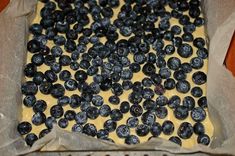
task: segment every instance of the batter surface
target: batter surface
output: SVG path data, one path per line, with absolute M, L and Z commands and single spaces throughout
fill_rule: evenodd
M 190 115 L 184 120 L 179 120 L 174 117 L 173 110 L 166 106 L 168 113 L 167 118 L 163 119 L 156 118 L 156 122 L 159 122 L 161 125 L 165 120 L 169 120 L 174 123 L 175 129 L 173 134 L 168 136 L 161 133 L 160 138 L 168 139 L 172 136 L 177 136 L 177 130 L 179 126 L 182 122 L 188 122 L 194 125 L 195 121 L 193 121 Z M 57 99 L 54 98 L 50 95 L 45 95 L 38 91 L 36 95 L 37 100 L 41 99 L 46 101 L 47 105 L 47 109 L 45 111 L 46 116 L 50 116 L 50 108 L 57 103 Z M 205 127 L 205 133 L 211 137 L 213 136 L 213 126 L 210 120 L 207 109 L 205 108 L 207 115 L 206 119 L 202 122 Z M 171 90 L 166 90 L 164 95 L 169 99 L 174 95 L 178 95 L 181 99 L 181 103 L 185 96 L 191 96 L 191 93 L 189 92 L 185 94 L 180 93 L 175 89 Z M 27 107 L 26 108 L 23 104 L 22 121 L 27 121 L 31 123 L 31 119 L 34 113 L 32 109 Z M 88 123 L 92 123 L 96 125 L 97 130 L 103 129 L 103 123 L 111 117 L 103 117 L 99 116 L 97 119 L 93 120 L 88 119 Z M 190 148 L 197 144 L 197 135 L 193 134 L 191 138 L 186 140 L 182 139 L 182 147 Z M 104 99 L 104 104 L 108 104 L 112 109 L 119 109 L 120 105 L 114 105 L 109 103 L 108 98 L 112 95 L 111 90 L 105 92 L 101 91 L 100 94 Z M 180 58 L 182 63 L 185 62 L 189 62 L 191 58 L 196 56 L 197 49 L 193 46 L 192 42 L 188 42 L 193 48 L 193 55 L 189 58 L 184 59 L 175 52 L 172 56 L 166 55 L 165 61 L 170 57 L 174 56 Z M 194 38 L 201 37 L 206 40 L 204 26 L 195 28 L 197 29 L 193 34 Z M 44 4 L 38 1 L 36 16 L 32 23 L 40 23 L 40 11 Z M 124 144 L 124 139 L 119 138 L 114 130 L 114 132 L 109 133 L 109 138 L 113 139 L 117 144 Z M 41 130 L 46 129 L 45 123 L 41 125 L 37 126 L 32 124 L 32 133 L 39 134 Z M 141 81 L 145 76 L 141 71 L 138 73 L 134 73 L 132 80 L 133 82 L 137 81 L 141 82 Z M 117 122 L 117 125 L 126 124 L 126 120 L 131 116 L 129 112 L 128 114 L 123 114 L 123 119 Z M 187 74 L 187 81 L 190 83 L 192 89 L 195 85 L 192 81 L 192 75 L 195 71 L 194 68 L 192 72 Z M 121 101 L 128 101 L 128 96 L 131 92 L 131 90 L 127 91 L 124 90 L 124 93 L 120 97 Z M 119 7 L 114 9 L 114 15 L 112 20 L 116 19 L 118 13 L 123 3 L 121 0 Z M 70 96 L 76 94 L 80 95 L 79 90 L 73 91 L 67 91 L 66 89 L 65 95 Z M 38 71 L 44 72 L 50 68 L 44 64 L 37 68 Z M 170 21 L 171 25 L 178 25 L 182 28 L 177 19 L 171 17 Z M 139 137 L 141 143 L 146 142 L 152 134 L 150 132 L 148 135 L 143 137 Z M 207 74 L 207 64 L 209 60 L 205 59 L 203 68 L 199 69 Z M 71 70 L 69 66 L 63 67 L 62 66 L 62 70 L 68 70 L 72 73 L 72 78 L 74 79 L 73 74 L 74 76 L 75 71 Z M 75 124 L 75 120 L 70 121 L 66 130 L 71 131 L 72 126 Z M 206 83 L 200 86 L 203 90 L 203 96 L 206 96 Z M 27 55 L 27 63 L 31 63 L 31 58 L 33 54 L 29 53 Z M 51 41 L 48 41 L 47 46 L 51 48 L 55 44 Z M 62 108 L 64 108 L 64 112 L 67 110 L 72 109 L 68 104 Z M 92 77 L 89 76 L 88 80 L 86 81 L 88 84 L 92 82 Z M 63 46 L 60 47 L 63 48 L 64 52 L 63 54 L 70 56 L 71 54 L 66 52 Z M 131 128 L 131 134 L 135 134 L 135 128 Z M 129 53 L 129 57 L 132 62 L 133 59 L 133 55 Z M 100 39 L 103 43 L 107 40 L 104 37 Z M 119 40 L 125 37 L 119 34 Z M 197 102 L 198 98 L 195 98 L 195 106 L 197 106 Z M 153 99 L 154 101 L 159 95 L 155 95 Z M 31 40 L 33 36 L 31 34 L 28 39 Z M 166 46 L 170 41 L 164 41 Z M 80 108 L 72 110 L 79 112 Z M 33 80 L 26 77 L 26 81 Z M 58 83 L 65 84 L 58 79 Z M 170 7 L 167 6 L 166 9 L 170 11 Z M 155 26 L 159 25 L 157 22 Z M 150 49 L 151 52 L 155 50 Z M 139 120 L 141 124 L 140 116 Z M 157 72 L 159 70 L 157 67 Z M 88 45 L 88 47 L 92 45 Z

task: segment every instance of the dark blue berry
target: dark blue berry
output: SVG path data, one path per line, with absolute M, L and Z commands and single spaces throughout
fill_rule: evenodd
M 139 124 L 136 128 L 135 130 L 137 135 L 140 136 L 146 136 L 149 132 L 150 131 L 148 126 L 144 124 Z
M 39 112 L 35 113 L 32 117 L 32 123 L 37 126 L 43 124 L 44 123 L 46 119 L 46 115 L 45 114 L 41 112 Z
M 199 107 L 203 108 L 207 108 L 207 99 L 204 95 L 203 97 L 199 98 L 197 102 Z
M 185 93 L 184 94 L 188 92 L 189 91 L 191 87 L 189 82 L 185 80 L 181 80 L 177 82 L 176 85 L 176 90 L 181 93 Z
M 117 127 L 116 132 L 117 136 L 120 138 L 125 138 L 130 135 L 130 130 L 128 126 L 126 125 L 121 125 Z
M 189 109 L 187 110 L 192 110 L 195 106 L 195 102 L 194 98 L 190 96 L 186 96 L 185 98 L 184 96 L 183 102 L 183 106 L 187 107 Z
M 201 121 L 205 120 L 206 116 L 206 113 L 204 109 L 200 107 L 194 107 L 196 108 L 192 109 L 191 113 L 191 117 L 194 121 L 198 122 L 202 122 Z
M 162 127 L 162 132 L 166 135 L 171 135 L 174 131 L 174 125 L 171 121 L 167 120 L 163 122 Z
M 35 113 L 40 112 L 44 112 L 46 110 L 47 106 L 46 102 L 43 100 L 40 100 L 36 101 L 36 102 L 33 106 L 33 110 Z
M 173 136 L 169 138 L 169 142 L 170 141 L 174 143 L 180 145 L 178 146 L 182 146 L 182 142 L 180 138 L 176 136 Z
M 96 107 L 91 106 L 86 109 L 87 117 L 91 119 L 96 119 L 99 115 L 99 109 Z
M 199 144 L 208 145 L 210 144 L 210 137 L 206 134 L 202 134 L 198 136 L 197 141 Z
M 29 81 L 25 82 L 22 84 L 21 89 L 22 94 L 27 95 L 35 95 L 37 93 L 38 89 L 37 85 L 33 82 L 32 81 Z
M 64 118 L 60 118 L 58 122 L 59 127 L 62 128 L 66 128 L 68 125 L 68 120 Z
M 174 115 L 177 119 L 182 120 L 186 119 L 188 117 L 189 111 L 188 113 L 188 108 L 184 106 L 180 106 L 176 107 L 174 111 Z
M 191 124 L 187 122 L 182 122 L 184 123 L 181 123 L 177 131 L 178 136 L 183 139 L 189 139 L 193 134 L 193 128 Z
M 133 135 L 130 135 L 125 138 L 125 143 L 129 145 L 139 144 L 140 142 L 139 138 L 137 136 Z
M 17 131 L 22 135 L 29 134 L 27 133 L 31 132 L 32 128 L 32 126 L 29 122 L 25 121 L 24 121 L 20 123 L 19 123 L 17 127 Z
M 38 139 L 39 138 L 35 135 L 37 134 L 31 133 L 30 133 L 26 135 L 25 140 L 27 144 L 27 145 L 32 146 Z
M 83 127 L 82 125 L 76 123 L 76 124 L 73 125 L 71 130 L 73 131 L 71 132 L 77 132 L 82 133 Z
M 113 109 L 110 113 L 110 118 L 114 121 L 118 121 L 122 119 L 123 117 L 123 116 L 122 112 L 118 109 Z
M 103 127 L 104 125 L 104 129 L 105 129 L 109 132 L 113 132 L 116 128 L 117 127 L 117 123 L 114 121 L 110 119 L 109 118 L 106 122 L 105 120 Z
M 51 107 L 50 112 L 51 116 L 55 118 L 59 118 L 63 116 L 64 112 L 63 108 L 61 108 L 63 107 L 59 105 L 55 105 Z
M 86 112 L 80 112 L 76 114 L 74 120 L 75 118 L 75 120 L 77 124 L 81 124 L 81 125 L 86 123 L 88 119 L 87 114 Z
M 152 136 L 156 137 L 160 135 L 162 131 L 162 127 L 161 126 L 158 122 L 154 122 L 151 126 L 150 128 L 150 132 L 152 135 Z
M 82 132 L 87 135 L 90 136 L 95 137 L 97 133 L 97 130 L 95 125 L 93 124 L 88 123 L 84 125 L 83 130 Z

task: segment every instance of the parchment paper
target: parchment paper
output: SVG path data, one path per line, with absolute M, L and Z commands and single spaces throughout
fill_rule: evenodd
M 26 45 L 28 33 L 28 26 L 35 12 L 36 0 L 11 0 L 10 4 L 4 11 L 0 13 L 0 100 L 0 155 L 18 155 L 40 150 L 43 151 L 53 151 L 68 150 L 72 151 L 87 150 L 154 150 L 159 151 L 159 154 L 165 151 L 170 152 L 172 155 L 177 154 L 196 154 L 200 155 L 205 154 L 235 154 L 235 79 L 232 75 L 223 65 L 223 61 L 232 36 L 235 28 L 235 0 L 204 0 L 203 5 L 204 11 L 207 18 L 207 29 L 210 41 L 209 52 L 208 86 L 207 91 L 209 114 L 215 128 L 213 139 L 210 147 L 199 145 L 192 149 L 181 148 L 175 144 L 162 139 L 153 139 L 146 143 L 133 146 L 120 146 L 104 141 L 99 140 L 82 134 L 76 134 L 64 131 L 57 127 L 53 128 L 52 132 L 43 138 L 39 140 L 30 148 L 26 146 L 22 137 L 16 132 L 16 128 L 21 112 L 21 99 L 20 86 L 22 79 L 22 70 L 25 63 L 26 55 Z

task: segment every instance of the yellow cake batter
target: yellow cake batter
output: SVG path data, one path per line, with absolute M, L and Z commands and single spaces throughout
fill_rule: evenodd
M 168 111 L 168 116 L 164 119 L 160 119 L 158 118 L 155 120 L 161 124 L 166 120 L 169 120 L 173 122 L 175 127 L 174 133 L 168 136 L 161 133 L 160 137 L 168 140 L 172 136 L 177 136 L 177 130 L 179 126 L 182 122 L 190 122 L 193 126 L 195 122 L 191 119 L 190 114 L 187 119 L 183 120 L 179 120 L 175 118 L 173 114 L 173 110 L 167 107 Z M 50 108 L 57 103 L 57 99 L 54 98 L 50 95 L 45 95 L 39 92 L 36 95 L 37 100 L 42 99 L 47 102 L 47 108 L 44 113 L 48 116 L 50 116 Z M 205 127 L 205 133 L 211 138 L 213 134 L 213 126 L 208 116 L 208 112 L 206 109 L 207 115 L 206 119 L 202 122 Z M 27 121 L 31 123 L 31 119 L 34 113 L 32 108 L 27 108 L 23 104 L 22 121 Z M 193 134 L 191 138 L 185 140 L 181 139 L 183 147 L 190 148 L 197 144 L 197 135 Z M 98 130 L 103 128 L 103 123 L 111 117 L 103 117 L 99 116 L 97 119 L 93 120 L 88 119 L 88 123 L 92 123 L 96 125 L 97 129 Z M 182 99 L 186 96 L 190 96 L 190 91 L 186 94 L 179 93 L 176 89 L 171 90 L 166 90 L 165 95 L 168 99 L 174 95 L 178 95 Z M 101 91 L 100 95 L 104 98 L 104 103 L 110 105 L 111 109 L 119 108 L 119 105 L 115 105 L 109 104 L 108 99 L 112 94 L 110 90 L 105 92 Z M 195 28 L 196 30 L 193 34 L 194 38 L 199 37 L 205 38 L 205 31 L 203 26 Z M 32 23 L 39 23 L 41 18 L 40 15 L 40 11 L 44 4 L 38 1 L 36 16 Z M 193 54 L 191 57 L 186 59 L 181 57 L 175 52 L 173 56 L 180 58 L 182 63 L 187 61 L 188 63 L 191 58 L 196 56 L 196 49 L 191 43 L 187 43 L 193 47 Z M 124 144 L 124 139 L 118 138 L 115 131 L 109 134 L 109 137 L 114 140 L 118 144 Z M 45 129 L 47 127 L 43 124 L 38 126 L 32 125 L 32 133 L 39 134 L 41 130 Z M 140 81 L 145 77 L 143 73 L 139 72 L 140 73 L 134 73 L 132 80 L 133 82 Z M 120 97 L 121 101 L 128 101 L 128 96 L 132 90 L 126 91 L 124 89 L 124 93 Z M 117 122 L 117 125 L 125 124 L 127 119 L 131 116 L 129 113 L 123 115 L 123 119 Z M 187 81 L 191 83 L 191 88 L 195 86 L 191 79 L 192 79 L 192 75 L 195 71 L 194 69 L 192 72 L 187 74 Z M 37 66 L 38 71 L 44 72 L 50 68 L 44 64 L 38 67 Z M 78 90 L 74 91 L 67 91 L 66 89 L 65 95 L 70 96 L 73 94 L 81 95 Z M 121 6 L 124 1 L 120 0 L 121 4 L 118 8 L 114 9 L 114 15 L 112 20 L 116 18 Z M 141 143 L 146 142 L 151 135 L 151 133 L 147 134 L 149 135 L 143 137 L 139 137 Z M 171 25 L 178 25 L 182 27 L 178 22 L 178 19 L 170 18 Z M 208 60 L 205 59 L 203 68 L 199 70 L 206 72 L 207 74 L 207 66 Z M 71 131 L 72 126 L 75 124 L 75 121 L 69 121 L 68 128 L 67 126 L 66 130 Z M 75 71 L 71 70 L 69 66 L 62 68 L 62 70 L 69 70 L 73 77 Z M 206 94 L 206 83 L 200 86 L 203 90 L 203 96 L 207 95 Z M 31 61 L 32 54 L 28 52 L 27 57 L 27 63 L 30 63 Z M 55 44 L 48 40 L 47 46 L 51 47 Z M 69 109 L 73 109 L 68 105 L 64 107 L 64 112 Z M 131 128 L 131 134 L 135 134 L 135 128 Z M 90 76 L 86 82 L 90 83 L 92 79 Z M 100 41 L 104 42 L 107 40 L 103 37 Z M 126 38 L 119 34 L 119 39 Z M 69 56 L 72 54 L 66 53 L 64 49 L 64 54 Z M 129 54 L 130 61 L 134 55 Z M 58 80 L 58 84 L 59 83 L 63 84 L 65 82 Z M 78 108 L 73 110 L 77 112 L 81 110 Z M 166 55 L 166 60 L 172 56 Z M 195 98 L 196 105 L 197 107 L 197 102 L 198 98 Z M 30 35 L 28 40 L 32 39 L 32 35 Z M 166 46 L 169 42 L 164 41 Z M 31 78 L 26 78 L 27 81 L 31 80 Z M 157 98 L 156 94 L 153 99 Z M 171 9 L 167 6 L 167 10 Z M 156 27 L 158 24 L 156 22 Z M 153 51 L 152 49 L 149 51 Z

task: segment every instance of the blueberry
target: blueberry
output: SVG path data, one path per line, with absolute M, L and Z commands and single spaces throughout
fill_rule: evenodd
M 111 104 L 118 105 L 120 102 L 120 98 L 118 96 L 114 95 L 113 95 L 108 98 L 110 99 L 108 99 Z
M 152 53 L 154 52 L 149 52 L 147 55 L 147 62 L 150 63 L 155 63 L 156 61 L 156 54 Z
M 51 87 L 51 91 L 50 92 L 53 97 L 56 98 L 62 97 L 65 93 L 65 91 L 64 87 L 60 84 L 55 84 Z
M 207 108 L 207 99 L 204 95 L 203 97 L 200 97 L 197 102 L 199 107 L 203 108 Z
M 28 134 L 32 129 L 32 125 L 28 122 L 26 121 L 22 121 L 24 122 L 19 123 L 17 127 L 17 131 L 22 135 Z
M 171 108 L 175 108 L 179 106 L 181 102 L 181 100 L 179 96 L 175 95 L 171 97 L 168 102 L 168 106 Z
M 182 41 L 183 43 L 182 38 L 178 37 L 174 37 L 176 38 L 173 38 L 172 43 L 175 47 L 179 47 L 182 43 Z
M 171 32 L 172 30 L 173 34 L 178 35 L 180 35 L 182 31 L 180 26 L 176 25 L 174 25 L 171 27 Z
M 57 81 L 58 79 L 58 78 L 55 72 L 51 70 L 47 70 L 44 74 L 45 75 L 45 79 L 49 82 L 53 83 Z
M 132 88 L 133 86 L 132 82 L 129 80 L 124 80 L 122 83 L 122 87 L 124 90 L 128 90 Z
M 146 111 L 148 112 L 143 113 L 141 117 L 141 119 L 142 123 L 150 126 L 155 122 L 156 118 L 155 114 L 153 112 L 149 111 Z
M 122 112 L 118 109 L 113 109 L 110 114 L 110 118 L 114 121 L 118 121 L 122 119 L 123 117 L 123 116 Z
M 198 136 L 197 141 L 199 144 L 208 145 L 210 144 L 210 137 L 206 134 L 202 134 Z
M 177 119 L 182 120 L 186 119 L 188 117 L 189 111 L 188 113 L 188 108 L 184 106 L 180 106 L 176 107 L 174 111 L 174 115 Z
M 100 116 L 105 117 L 109 116 L 111 111 L 111 109 L 109 105 L 103 104 L 105 105 L 102 105 L 99 109 Z
M 112 86 L 111 90 L 113 94 L 114 94 L 118 96 L 120 96 L 123 92 L 122 85 L 118 83 L 113 83 Z
M 91 119 L 96 119 L 99 115 L 99 109 L 96 107 L 91 106 L 86 109 L 87 117 Z
M 82 100 L 81 103 L 80 107 L 81 111 L 86 111 L 91 105 L 91 103 L 87 101 Z
M 42 82 L 43 82 L 45 77 L 43 73 L 41 72 L 37 72 L 34 74 L 33 81 L 34 83 L 38 85 L 42 84 Z
M 52 71 L 55 73 L 59 73 L 60 72 L 62 68 L 60 64 L 56 62 L 55 62 L 51 64 L 50 69 Z M 53 76 L 56 77 L 57 80 L 57 76 Z
M 32 24 L 29 29 L 30 32 L 34 35 L 38 35 L 42 34 L 43 28 L 40 24 L 34 23 L 36 24 Z
M 109 132 L 107 130 L 101 129 L 97 131 L 97 138 L 102 138 L 100 139 L 104 138 L 108 138 L 109 134 Z
M 203 90 L 199 87 L 193 87 L 191 91 L 192 96 L 197 97 L 201 97 L 203 94 Z
M 199 57 L 195 57 L 190 60 L 190 66 L 191 64 L 192 68 L 197 69 L 201 69 L 202 68 L 204 64 L 203 59 L 202 59 Z
M 198 122 L 194 124 L 193 129 L 195 134 L 200 135 L 205 133 L 205 128 L 203 124 L 199 122 Z
M 56 58 L 55 57 L 51 55 L 45 54 L 44 60 L 44 64 L 48 66 L 51 66 L 53 62 L 54 64 L 56 62 Z
M 66 90 L 71 91 L 72 91 L 76 90 L 78 85 L 76 81 L 72 79 L 68 79 L 70 80 L 65 81 L 64 85 Z
M 51 54 L 55 57 L 60 57 L 62 55 L 63 51 L 61 47 L 57 46 L 53 46 L 51 49 Z
M 158 68 L 162 68 L 166 66 L 167 63 L 166 62 L 164 57 L 162 55 L 161 57 L 161 53 L 157 58 L 156 61 L 156 65 Z
M 134 54 L 134 59 L 133 57 L 134 61 L 135 62 L 139 64 L 143 64 L 146 60 L 145 54 L 143 53 L 139 53 L 141 52 Z
M 142 80 L 142 85 L 145 87 L 151 87 L 153 84 L 152 80 L 150 78 L 146 77 Z
M 192 42 L 194 38 L 192 34 L 188 32 L 185 32 L 182 36 L 183 41 L 186 42 Z
M 172 70 L 176 70 L 180 68 L 181 63 L 180 59 L 175 57 L 170 57 L 172 58 L 169 58 L 167 62 L 167 66 Z
M 105 129 L 109 132 L 113 132 L 116 128 L 117 127 L 117 123 L 116 122 L 111 120 L 112 119 L 107 119 L 109 120 L 105 121 L 103 127 L 104 125 L 104 129 Z
M 166 135 L 171 135 L 174 131 L 174 125 L 171 121 L 167 120 L 165 120 L 162 125 L 162 132 Z
M 132 72 L 135 73 L 139 72 L 141 70 L 141 66 L 137 63 L 132 63 L 132 65 L 131 63 L 129 67 Z
M 193 50 L 191 46 L 189 44 L 185 43 L 184 43 L 180 45 L 177 51 L 180 56 L 184 58 L 188 58 L 193 54 Z
M 25 96 L 23 100 L 23 104 L 27 107 L 33 107 L 33 106 L 36 102 L 36 97 L 33 95 L 29 95 Z
M 133 76 L 133 74 L 131 70 L 129 69 L 126 69 L 122 70 L 121 74 L 121 78 L 124 80 L 131 80 Z
M 70 98 L 67 96 L 63 96 L 59 98 L 58 99 L 57 101 L 58 105 L 64 106 L 70 103 Z
M 158 95 L 162 95 L 166 92 L 165 91 L 164 87 L 160 84 L 161 85 L 156 85 L 154 89 L 154 92 Z
M 129 117 L 126 122 L 127 126 L 129 126 L 131 128 L 135 128 L 139 123 L 139 121 L 137 117 Z
M 198 71 L 198 72 L 193 73 L 192 78 L 193 82 L 198 85 L 202 85 L 202 84 L 206 83 L 207 79 L 207 75 L 203 72 L 202 71 Z
M 153 75 L 152 73 L 150 77 L 151 79 L 154 83 L 154 84 L 158 85 L 161 84 L 162 80 L 160 75 L 155 73 L 153 73 Z
M 185 15 L 183 15 L 179 18 L 179 22 L 181 25 L 185 25 L 189 24 L 190 20 L 189 16 Z
M 75 111 L 71 110 L 67 110 L 64 115 L 64 118 L 70 121 L 75 119 L 76 114 Z
M 182 142 L 180 138 L 176 136 L 173 136 L 169 138 L 169 142 L 170 141 L 179 145 L 180 146 L 182 146 Z
M 59 58 L 59 62 L 61 66 L 69 66 L 71 62 L 71 58 L 69 56 L 65 55 L 61 55 Z
M 184 94 L 188 92 L 189 91 L 191 87 L 189 82 L 185 80 L 181 80 L 177 82 L 176 85 L 176 90 L 181 93 L 185 93 Z
M 144 88 L 142 91 L 142 95 L 144 99 L 152 99 L 154 96 L 154 91 L 150 88 Z
M 69 80 L 71 78 L 71 74 L 68 70 L 64 70 L 60 72 L 59 76 L 60 80 L 65 81 Z
M 174 72 L 173 77 L 177 80 L 179 81 L 182 80 L 186 79 L 187 75 L 186 74 L 183 70 L 178 70 Z
M 82 82 L 86 81 L 86 80 L 88 77 L 86 72 L 82 70 L 78 70 L 75 74 L 74 76 L 77 81 Z
M 87 135 L 90 136 L 95 137 L 97 133 L 97 130 L 95 125 L 93 124 L 88 123 L 84 125 L 83 130 L 82 132 Z
M 57 46 L 61 46 L 64 45 L 66 41 L 65 37 L 60 35 L 56 35 L 53 39 L 55 45 L 56 44 Z
M 83 69 L 86 70 L 90 67 L 90 65 L 89 61 L 85 60 L 81 60 L 79 64 L 81 66 L 79 67 Z
M 168 111 L 166 107 L 157 107 L 155 111 L 156 117 L 160 118 L 158 119 L 163 119 L 168 115 Z
M 52 129 L 53 128 L 53 124 L 57 123 L 56 119 L 53 117 L 50 116 L 46 118 L 45 125 L 48 129 Z
M 43 100 L 40 100 L 36 101 L 36 102 L 33 106 L 33 110 L 35 113 L 40 112 L 44 112 L 46 110 L 47 106 L 46 102 Z
M 38 89 L 37 85 L 33 82 L 31 81 L 27 81 L 23 83 L 21 87 L 21 90 L 22 94 L 27 95 L 35 95 L 37 93 Z
M 37 126 L 43 124 L 44 123 L 46 119 L 46 115 L 45 114 L 41 112 L 39 112 L 35 113 L 32 117 L 32 123 Z
M 107 79 L 105 79 L 101 82 L 100 87 L 102 91 L 106 91 L 110 89 L 112 85 L 112 83 L 111 79 L 105 78 Z
M 174 89 L 176 84 L 174 79 L 170 78 L 169 78 L 165 80 L 164 83 L 164 88 L 168 90 Z
M 58 122 L 59 127 L 62 128 L 66 128 L 68 125 L 68 120 L 64 118 L 60 118 Z
M 198 48 L 204 48 L 204 47 L 206 43 L 204 39 L 200 37 L 196 38 L 195 38 L 193 42 L 193 45 Z
M 24 72 L 25 76 L 29 77 L 33 77 L 36 72 L 37 72 L 37 68 L 35 64 L 31 63 L 28 63 L 24 68 Z
M 130 108 L 130 106 L 129 102 L 125 101 L 123 101 L 120 105 L 120 110 L 123 114 L 129 112 Z
M 159 73 L 159 75 L 162 77 L 160 78 L 166 79 L 170 77 L 171 76 L 171 72 L 169 68 L 163 67 L 164 68 L 160 68 Z
M 126 125 L 121 125 L 117 127 L 116 132 L 117 136 L 120 138 L 125 138 L 130 135 L 130 130 L 128 126 Z
M 94 66 L 90 66 L 87 70 L 87 74 L 90 76 L 92 76 L 98 73 L 98 67 Z
M 190 73 L 192 70 L 192 68 L 190 64 L 186 62 L 187 63 L 182 63 L 180 67 L 181 69 L 182 70 L 186 73 Z
M 43 64 L 44 62 L 44 58 L 42 54 L 38 53 L 36 54 L 34 54 L 31 59 L 31 61 L 34 65 L 39 66 Z M 26 74 L 26 76 L 27 76 L 27 75 Z
M 193 134 L 193 128 L 191 124 L 187 122 L 182 122 L 184 123 L 181 123 L 178 129 L 177 133 L 180 138 L 185 139 L 189 139 Z
M 125 138 L 125 143 L 129 145 L 139 144 L 140 142 L 139 138 L 137 136 L 133 135 L 130 135 Z
M 193 22 L 195 26 L 199 27 L 205 24 L 205 19 L 201 17 L 196 17 L 198 18 L 195 18 L 194 22 Z
M 27 50 L 32 53 L 35 53 L 40 51 L 41 47 L 40 48 L 40 43 L 36 40 L 30 40 L 27 44 Z
M 59 105 L 55 105 L 51 107 L 50 112 L 51 116 L 55 118 L 59 118 L 63 116 L 64 112 L 63 108 L 61 108 L 63 107 Z
M 168 102 L 167 96 L 166 98 L 164 95 L 161 95 L 157 97 L 156 101 L 156 105 L 161 106 L 165 106 Z
M 99 95 L 93 95 L 92 100 L 92 104 L 95 106 L 99 106 L 103 105 L 104 101 L 102 97 Z
M 37 135 L 33 133 L 30 133 L 26 135 L 25 140 L 27 145 L 32 146 L 38 139 Z
M 186 96 L 185 98 L 184 96 L 183 102 L 183 106 L 187 107 L 189 109 L 187 110 L 192 110 L 195 106 L 195 102 L 194 98 L 190 96 Z
M 198 49 L 196 53 L 199 58 L 204 59 L 208 58 L 208 50 L 205 48 L 202 48 Z
M 145 75 L 149 76 L 155 73 L 156 71 L 156 70 L 155 66 L 151 63 L 147 63 L 143 66 L 142 70 Z
M 76 123 L 81 125 L 86 123 L 88 119 L 88 116 L 86 112 L 80 112 L 76 114 L 74 120 L 75 118 Z
M 139 105 L 137 104 L 135 104 L 130 107 L 130 112 L 132 116 L 136 117 L 140 116 L 143 112 L 143 108 Z
M 129 102 L 135 104 L 139 104 L 142 100 L 142 94 L 139 92 L 133 91 L 133 92 L 129 94 L 128 98 Z
M 76 123 L 76 124 L 73 125 L 71 130 L 73 131 L 71 132 L 77 132 L 82 133 L 83 127 L 82 125 Z
M 196 108 L 192 109 L 191 113 L 191 117 L 194 121 L 198 122 L 202 122 L 201 121 L 205 120 L 206 116 L 206 113 L 204 109 L 200 107 L 194 107 Z
M 149 132 L 150 131 L 148 126 L 144 124 L 139 124 L 136 128 L 135 130 L 137 135 L 140 136 L 146 136 Z
M 49 134 L 51 130 L 49 129 L 43 129 L 39 134 L 39 138 L 41 138 L 48 134 L 48 132 Z
M 151 132 L 152 136 L 156 137 L 160 135 L 162 131 L 162 127 L 161 126 L 158 122 L 154 122 L 152 126 L 151 124 L 150 130 L 150 134 Z

